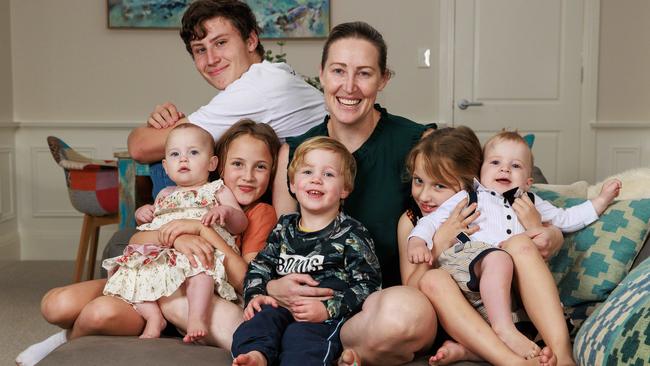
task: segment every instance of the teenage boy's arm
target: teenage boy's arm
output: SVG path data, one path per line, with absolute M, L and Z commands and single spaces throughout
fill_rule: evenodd
M 159 161 L 164 158 L 164 148 L 166 139 L 173 126 L 159 129 L 146 125 L 147 126 L 138 127 L 132 130 L 128 137 L 127 143 L 130 156 L 135 160 L 144 163 L 150 163 Z M 175 124 L 187 123 L 188 122 L 187 118 L 183 118 Z
M 336 294 L 333 298 L 324 301 L 330 319 L 345 317 L 350 315 L 360 310 L 363 303 L 370 294 L 381 289 L 381 272 L 378 259 L 374 251 L 374 245 L 369 233 L 364 227 L 358 227 L 351 230 L 345 240 L 346 244 L 344 252 L 346 266 L 345 270 L 348 274 L 350 286 L 346 290 Z

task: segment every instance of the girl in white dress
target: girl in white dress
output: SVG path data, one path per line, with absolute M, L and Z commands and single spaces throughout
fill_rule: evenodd
M 232 234 L 239 234 L 247 228 L 247 218 L 230 189 L 220 180 L 208 182 L 210 172 L 217 168 L 218 159 L 214 154 L 213 137 L 206 131 L 195 125 L 187 123 L 178 126 L 171 131 L 166 141 L 164 167 L 167 173 L 178 186 L 165 188 L 157 196 L 154 205 L 141 206 L 135 213 L 141 232 L 133 236 L 122 256 L 107 259 L 102 263 L 110 275 L 103 294 L 116 296 L 132 304 L 147 323 L 140 338 L 157 338 L 167 324 L 156 301 L 161 297 L 171 295 L 186 281 L 187 296 L 189 305 L 187 333 L 184 342 L 198 341 L 206 335 L 208 326 L 208 308 L 215 286 L 218 295 L 227 300 L 238 300 L 235 290 L 227 281 L 222 252 L 215 249 L 212 267 L 205 267 L 197 260 L 193 261 L 170 246 L 179 234 L 173 225 L 164 225 L 178 219 L 200 219 L 206 229 L 215 229 L 229 245 L 239 253 Z

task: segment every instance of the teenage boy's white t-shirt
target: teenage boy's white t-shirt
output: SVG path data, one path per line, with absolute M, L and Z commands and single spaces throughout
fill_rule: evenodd
M 271 63 L 267 61 L 251 65 L 248 71 L 218 94 L 207 104 L 188 116 L 189 121 L 205 129 L 211 133 L 216 141 L 227 129 L 242 118 L 247 118 L 257 122 L 268 123 L 283 141 L 287 137 L 300 135 L 316 125 L 322 123 L 326 114 L 323 96 L 317 89 L 308 84 L 285 63 Z

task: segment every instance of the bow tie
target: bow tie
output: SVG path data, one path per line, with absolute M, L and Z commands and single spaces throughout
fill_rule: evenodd
M 517 187 L 503 193 L 502 195 L 507 202 L 511 205 L 513 204 L 515 199 L 522 196 L 524 193 L 527 194 L 531 201 L 534 203 L 534 196 L 532 193 L 523 191 L 519 188 Z

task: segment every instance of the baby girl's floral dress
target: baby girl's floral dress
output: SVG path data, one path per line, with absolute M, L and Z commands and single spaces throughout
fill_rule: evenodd
M 130 244 L 125 249 L 123 255 L 104 260 L 102 265 L 110 274 L 103 294 L 119 297 L 132 304 L 147 301 L 155 301 L 161 297 L 173 294 L 187 278 L 202 273 L 212 276 L 215 282 L 215 292 L 224 299 L 233 301 L 237 299 L 237 295 L 232 285 L 228 283 L 225 268 L 223 264 L 224 254 L 216 249 L 214 253 L 214 266 L 206 269 L 197 259 L 198 267 L 192 267 L 186 256 L 172 248 L 163 247 L 153 244 Z M 201 219 L 211 207 L 219 204 L 216 199 L 216 193 L 225 186 L 221 179 L 206 184 L 196 189 L 185 189 L 174 187 L 168 187 L 159 194 L 154 204 L 154 218 L 152 222 L 138 226 L 138 230 L 145 231 L 158 230 L 162 225 L 177 219 Z M 239 254 L 234 237 L 220 225 L 213 225 L 216 232 Z

